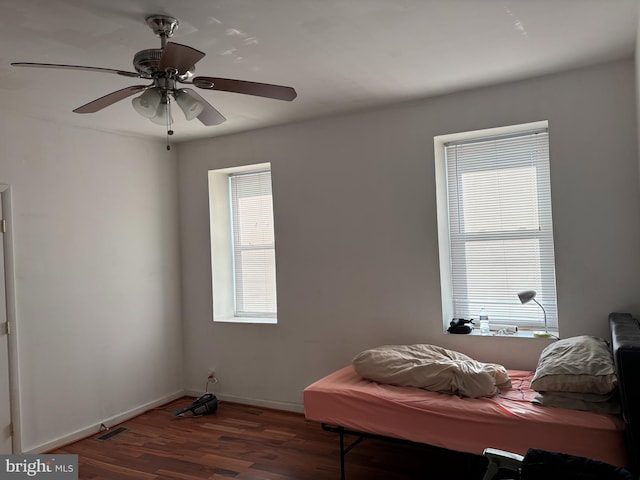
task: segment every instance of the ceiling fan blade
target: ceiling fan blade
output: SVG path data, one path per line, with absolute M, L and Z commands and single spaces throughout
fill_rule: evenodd
M 136 85 L 138 86 L 131 86 L 108 94 L 84 105 L 73 110 L 74 113 L 94 113 L 115 103 L 121 100 L 131 96 L 148 88 L 148 86 Z
M 296 98 L 297 94 L 295 90 L 291 87 L 239 80 L 227 79 L 212 77 L 197 76 L 191 82 L 199 88 L 239 93 L 281 100 L 290 101 Z
M 191 47 L 185 45 L 169 42 L 166 45 L 161 56 L 158 67 L 160 71 L 164 71 L 168 68 L 172 68 L 177 70 L 178 74 L 182 75 L 188 71 L 192 71 L 196 63 L 204 57 L 205 53 Z
M 201 103 L 204 107 L 203 111 L 196 117 L 206 126 L 218 125 L 226 121 L 226 118 L 200 95 L 192 89 L 188 88 L 182 88 L 181 92 L 188 95 L 195 100 Z
M 112 73 L 129 77 L 140 77 L 139 73 L 106 68 L 95 67 L 74 65 L 56 64 L 41 63 L 21 62 L 10 63 L 12 66 L 21 67 L 44 68 L 91 71 L 102 73 Z

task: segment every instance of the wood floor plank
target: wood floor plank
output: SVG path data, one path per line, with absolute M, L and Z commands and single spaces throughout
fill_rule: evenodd
M 51 452 L 79 455 L 79 480 L 86 480 L 321 480 L 340 480 L 338 435 L 322 430 L 319 424 L 306 421 L 303 415 L 224 402 L 220 402 L 218 412 L 202 417 L 174 416 L 176 410 L 191 403 L 194 399 L 186 397 L 162 407 L 151 410 L 122 424 L 127 430 L 107 440 L 99 441 L 95 435 Z M 422 479 L 481 480 L 487 463 L 482 457 L 423 446 L 367 439 L 352 450 L 346 457 L 347 480 L 399 480 Z

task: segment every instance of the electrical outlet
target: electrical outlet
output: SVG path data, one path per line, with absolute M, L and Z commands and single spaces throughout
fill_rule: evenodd
M 218 379 L 216 375 L 216 371 L 215 367 L 210 367 L 209 370 L 207 381 L 208 384 L 213 383 L 215 383 L 214 384 L 218 382 Z

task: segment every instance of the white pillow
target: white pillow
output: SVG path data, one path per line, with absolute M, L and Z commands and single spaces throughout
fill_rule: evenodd
M 606 341 L 600 338 L 591 336 L 578 336 L 560 340 L 547 346 L 542 352 L 530 388 L 540 392 L 570 392 L 604 394 L 611 393 L 617 387 L 617 379 L 612 354 Z

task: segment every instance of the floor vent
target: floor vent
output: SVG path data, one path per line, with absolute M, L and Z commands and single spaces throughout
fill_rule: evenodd
M 113 438 L 113 437 L 122 433 L 128 430 L 127 428 L 123 427 L 119 427 L 104 434 L 96 438 L 96 440 L 104 441 Z

